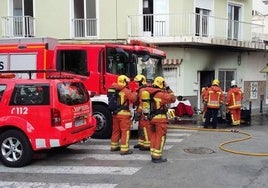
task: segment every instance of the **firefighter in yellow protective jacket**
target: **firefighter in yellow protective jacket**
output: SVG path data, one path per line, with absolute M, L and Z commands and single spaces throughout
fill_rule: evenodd
M 207 107 L 205 119 L 204 128 L 208 128 L 208 127 L 210 124 L 211 118 L 212 120 L 212 128 L 216 129 L 217 127 L 217 121 L 218 112 L 220 107 L 223 103 L 223 92 L 219 85 L 220 84 L 219 80 L 215 79 L 216 80 L 213 80 L 211 87 L 210 86 L 204 94 L 204 102 L 206 103 Z
M 111 140 L 111 151 L 119 151 L 120 149 L 120 154 L 123 155 L 132 154 L 132 152 L 129 148 L 130 131 L 132 122 L 131 121 L 131 114 L 129 108 L 129 104 L 136 102 L 137 98 L 137 94 L 136 92 L 132 92 L 128 87 L 128 82 L 130 81 L 128 77 L 124 75 L 120 75 L 117 80 L 117 83 L 113 83 L 111 87 L 111 88 L 115 88 L 115 89 L 120 91 L 118 95 L 119 95 L 119 101 L 120 105 L 122 105 L 116 114 L 113 114 L 113 124 Z
M 137 109 L 134 116 L 134 121 L 138 121 L 139 122 L 138 129 L 138 144 L 134 145 L 134 148 L 138 148 L 140 150 L 144 150 L 144 151 L 148 150 L 149 152 L 150 148 L 150 124 L 149 120 L 145 118 L 144 114 L 141 113 L 141 110 L 138 110 L 142 108 L 138 106 L 141 104 L 140 100 L 139 101 L 138 99 L 136 106 L 137 104 Z M 141 94 L 142 88 L 148 87 L 147 86 L 146 78 L 144 75 L 138 74 L 134 79 L 134 81 L 138 83 L 139 87 L 137 91 L 138 95 L 138 98 L 141 99 L 142 98 Z
M 235 125 L 240 125 L 241 114 L 241 110 L 242 104 L 243 94 L 241 90 L 237 85 L 235 80 L 232 80 L 231 83 L 231 88 L 228 90 L 226 98 L 226 106 L 227 106 L 231 116 L 232 124 Z
M 160 163 L 168 161 L 166 160 L 168 159 L 162 158 L 163 148 L 165 143 L 167 130 L 167 125 L 168 121 L 167 116 L 167 105 L 176 101 L 176 97 L 171 89 L 166 85 L 163 77 L 156 77 L 153 82 L 152 87 L 147 87 L 140 90 L 142 96 L 140 100 L 141 102 L 141 107 L 143 115 L 150 121 L 150 150 L 151 158 L 152 162 L 156 163 Z

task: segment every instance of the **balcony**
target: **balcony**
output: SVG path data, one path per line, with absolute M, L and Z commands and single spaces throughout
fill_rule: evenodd
M 34 18 L 30 16 L 4 16 L 6 17 L 2 17 L 2 37 L 5 38 L 28 37 L 31 37 L 35 36 L 34 25 Z
M 73 29 L 74 29 L 73 33 L 73 37 L 78 39 L 81 38 L 92 38 L 97 37 L 97 19 L 74 19 L 72 20 L 73 24 Z
M 129 40 L 134 39 L 155 44 L 165 44 L 167 45 L 178 44 L 188 45 L 223 46 L 253 49 L 267 49 L 263 42 L 252 40 L 257 36 L 252 36 L 252 31 L 262 27 L 262 25 L 226 19 L 212 16 L 190 13 L 182 13 L 180 14 L 156 14 L 136 15 L 128 16 L 128 34 Z

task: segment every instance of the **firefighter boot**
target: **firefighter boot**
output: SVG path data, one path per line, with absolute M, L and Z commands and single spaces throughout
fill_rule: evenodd
M 137 145 L 133 145 L 135 146 L 132 148 L 137 149 L 141 148 L 141 145 L 139 144 L 135 144 Z
M 118 148 L 111 148 L 111 152 L 118 151 L 120 151 L 120 147 L 116 147 Z
M 128 155 L 134 153 L 130 150 L 129 150 L 125 152 L 121 152 L 120 155 Z
M 167 161 L 166 157 L 165 159 L 161 158 L 157 159 L 156 158 L 152 158 L 152 162 L 155 163 L 160 163 L 167 162 Z

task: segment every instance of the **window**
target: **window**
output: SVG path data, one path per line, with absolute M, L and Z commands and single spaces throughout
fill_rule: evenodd
M 57 71 L 62 71 L 80 75 L 84 76 L 88 76 L 87 65 L 87 58 L 86 51 L 84 50 L 59 50 L 57 53 Z
M 220 70 L 219 72 L 219 76 L 220 86 L 224 92 L 228 92 L 227 91 L 231 86 L 231 81 L 235 79 L 236 75 L 236 70 Z
M 135 62 L 137 61 L 135 56 L 130 54 L 132 53 L 120 48 L 107 48 L 106 55 L 107 53 L 107 63 L 106 72 L 114 74 L 119 75 L 123 74 L 130 77 L 133 77 L 133 74 L 136 74 L 135 67 L 136 67 L 136 63 Z
M 77 38 L 84 37 L 88 37 L 97 36 L 97 17 L 96 0 L 73 0 L 74 6 L 74 37 L 79 37 Z
M 16 85 L 13 93 L 11 98 L 10 105 L 48 105 L 50 100 L 49 97 L 49 85 Z
M 144 62 L 140 60 L 138 64 L 138 74 L 142 74 L 146 77 L 147 81 L 152 82 L 156 76 L 161 76 L 163 75 L 162 68 L 162 63 L 161 59 L 151 58 L 146 61 L 144 61 Z
M 0 102 L 1 100 L 1 99 L 6 88 L 6 85 L 0 85 Z
M 206 37 L 210 34 L 208 32 L 209 26 L 209 17 L 210 11 L 205 9 L 196 8 L 196 36 L 201 36 Z
M 33 36 L 34 32 L 33 31 L 33 0 L 12 0 L 11 3 L 12 8 L 12 12 L 13 18 L 12 16 L 13 24 L 13 35 L 16 37 L 22 36 L 25 37 Z
M 57 88 L 58 90 L 58 98 L 60 102 L 64 104 L 71 105 L 83 104 L 89 101 L 89 97 L 88 92 L 82 83 L 70 82 L 65 82 L 58 84 Z
M 240 22 L 241 7 L 236 5 L 230 4 L 228 6 L 228 39 L 233 40 L 238 40 L 239 38 L 240 29 L 240 25 L 239 20 Z

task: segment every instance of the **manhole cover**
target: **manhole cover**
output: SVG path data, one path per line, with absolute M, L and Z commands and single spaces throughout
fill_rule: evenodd
M 183 150 L 187 153 L 196 154 L 210 154 L 215 153 L 215 151 L 211 149 L 203 147 L 193 147 L 191 148 L 187 148 Z

